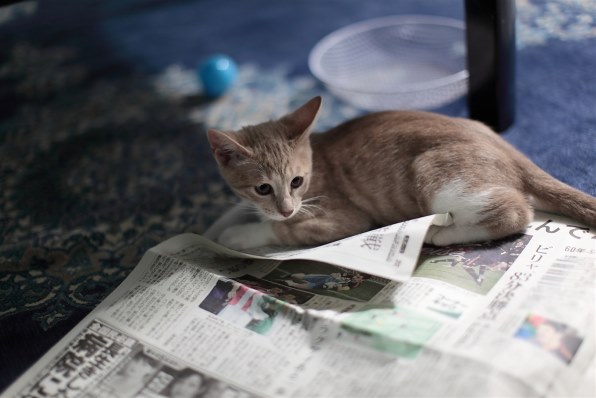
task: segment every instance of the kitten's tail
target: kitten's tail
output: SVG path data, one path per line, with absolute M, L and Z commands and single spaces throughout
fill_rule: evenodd
M 522 163 L 525 170 L 525 176 L 524 181 L 527 192 L 534 198 L 534 206 L 537 210 L 541 210 L 558 214 L 569 217 L 588 226 L 596 228 L 596 198 L 578 190 L 554 178 L 534 164 L 528 161 Z

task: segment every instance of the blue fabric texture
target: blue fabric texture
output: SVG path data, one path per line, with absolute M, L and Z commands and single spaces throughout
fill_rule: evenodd
M 287 2 L 268 0 L 191 1 L 121 0 L 46 0 L 21 2 L 0 8 L 0 391 L 37 360 L 120 283 L 150 247 L 167 238 L 186 231 L 201 232 L 232 203 L 233 197 L 219 176 L 205 137 L 205 126 L 228 129 L 277 117 L 315 95 L 324 96 L 324 107 L 318 128 L 324 129 L 363 112 L 335 98 L 308 73 L 307 58 L 310 50 L 321 37 L 350 23 L 379 16 L 402 14 L 438 15 L 463 19 L 463 1 L 448 0 L 356 1 L 339 0 Z M 516 123 L 503 136 L 548 172 L 563 181 L 595 196 L 596 192 L 596 7 L 593 1 L 549 1 L 527 0 L 518 2 L 518 30 Z M 238 64 L 238 80 L 228 94 L 214 101 L 203 98 L 195 70 L 201 61 L 212 54 L 229 54 Z M 464 98 L 438 111 L 453 115 L 466 116 Z

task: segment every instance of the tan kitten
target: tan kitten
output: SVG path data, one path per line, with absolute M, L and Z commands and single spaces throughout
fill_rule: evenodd
M 533 216 L 533 208 L 565 215 L 592 226 L 596 226 L 596 199 L 552 178 L 482 123 L 424 112 L 394 111 L 375 113 L 349 121 L 323 134 L 310 134 L 321 104 L 321 97 L 315 97 L 297 110 L 277 120 L 243 128 L 237 132 L 208 131 L 208 138 L 222 175 L 237 195 L 257 208 L 265 221 L 229 227 L 217 239 L 226 246 L 241 249 L 271 244 L 296 245 L 322 244 L 382 226 L 435 213 L 450 213 L 454 223 L 445 227 L 432 227 L 426 239 L 429 244 L 444 245 L 494 239 L 524 231 Z

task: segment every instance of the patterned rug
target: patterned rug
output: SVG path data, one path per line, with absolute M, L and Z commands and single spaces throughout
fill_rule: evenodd
M 324 106 L 318 126 L 320 130 L 363 112 L 334 98 L 309 75 L 306 63 L 309 50 L 323 35 L 352 22 L 383 15 L 402 14 L 430 14 L 462 18 L 462 3 L 448 0 L 387 2 L 333 1 L 283 4 L 269 0 L 245 2 L 131 0 L 127 1 L 50 1 L 27 1 L 0 8 L 0 370 L 0 391 L 43 354 L 123 280 L 148 248 L 171 236 L 188 231 L 201 232 L 235 201 L 218 174 L 205 138 L 205 126 L 232 128 L 277 117 L 313 96 L 324 95 Z M 518 0 L 518 84 L 517 124 L 503 136 L 558 179 L 596 195 L 596 80 L 593 71 L 596 59 L 596 5 L 593 1 L 563 0 L 545 2 Z M 226 52 L 240 63 L 239 81 L 228 95 L 212 102 L 202 97 L 195 70 L 199 60 L 214 52 Z M 466 115 L 463 99 L 440 111 L 454 115 Z

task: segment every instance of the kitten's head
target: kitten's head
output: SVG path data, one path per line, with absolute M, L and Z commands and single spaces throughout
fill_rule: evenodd
M 279 221 L 288 219 L 298 213 L 301 207 L 302 199 L 310 184 L 312 165 L 312 154 L 309 137 L 321 104 L 321 97 L 315 97 L 295 111 L 275 121 L 266 122 L 258 125 L 245 127 L 236 132 L 223 132 L 212 129 L 208 131 L 208 139 L 222 175 L 230 187 L 238 196 L 251 203 L 266 217 Z

